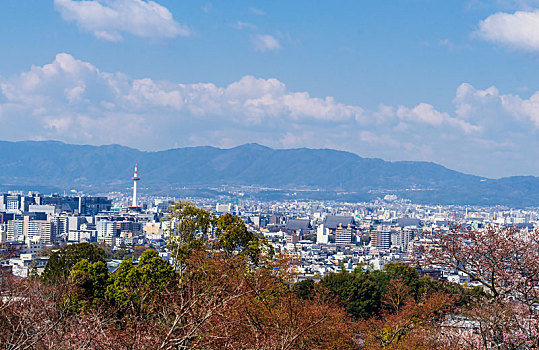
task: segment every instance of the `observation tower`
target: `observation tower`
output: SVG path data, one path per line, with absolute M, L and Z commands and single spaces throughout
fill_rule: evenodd
M 137 173 L 137 164 L 135 167 L 134 174 L 132 178 L 133 182 L 133 192 L 132 203 L 132 207 L 136 208 L 137 206 L 137 183 L 140 179 L 140 178 Z

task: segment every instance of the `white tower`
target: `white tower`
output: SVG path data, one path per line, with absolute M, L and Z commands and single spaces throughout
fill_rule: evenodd
M 137 166 L 135 166 L 134 174 L 132 178 L 133 182 L 133 194 L 132 203 L 132 207 L 137 207 L 137 183 L 140 179 L 140 177 L 138 177 L 137 170 Z

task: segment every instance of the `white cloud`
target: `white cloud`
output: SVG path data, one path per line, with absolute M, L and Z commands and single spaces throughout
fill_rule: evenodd
M 400 118 L 407 121 L 424 123 L 435 127 L 448 126 L 458 127 L 466 133 L 479 132 L 481 128 L 460 119 L 452 117 L 448 114 L 437 111 L 431 104 L 421 103 L 411 109 L 401 106 L 397 109 L 396 115 Z
M 278 40 L 272 36 L 270 35 L 255 35 L 251 37 L 251 41 L 255 50 L 260 52 L 271 51 L 277 50 L 281 48 L 281 46 Z
M 539 141 L 539 91 L 526 98 L 513 94 L 502 94 L 494 87 L 478 89 L 468 83 L 457 87 L 453 111 L 442 111 L 429 103 L 420 103 L 414 106 L 396 106 L 382 105 L 376 110 L 367 110 L 358 105 L 339 102 L 331 96 L 316 97 L 305 91 L 290 91 L 284 83 L 276 79 L 247 76 L 222 86 L 211 83 L 184 84 L 170 81 L 159 81 L 149 78 L 134 79 L 122 73 L 105 72 L 88 62 L 81 61 L 66 53 L 59 53 L 51 63 L 35 67 L 12 78 L 0 78 L 0 139 L 16 140 L 27 139 L 57 139 L 68 142 L 97 144 L 118 143 L 144 149 L 161 149 L 176 146 L 201 145 L 232 146 L 247 142 L 258 142 L 275 147 L 328 147 L 354 151 L 363 156 L 376 157 L 392 160 L 420 160 L 441 161 L 453 168 L 487 175 L 486 168 L 503 175 L 515 173 L 515 155 L 535 159 Z M 518 173 L 539 173 L 539 165 L 528 161 L 525 170 L 520 166 Z
M 181 84 L 164 81 L 155 81 L 149 78 L 131 79 L 123 74 L 102 72 L 90 63 L 79 60 L 68 54 L 62 53 L 57 55 L 52 63 L 41 66 L 36 66 L 14 78 L 0 80 L 0 91 L 9 104 L 14 104 L 34 115 L 49 118 L 53 116 L 74 114 L 95 115 L 96 119 L 110 112 L 135 114 L 156 113 L 163 111 L 170 113 L 182 113 L 193 118 L 222 118 L 242 123 L 258 124 L 267 118 L 297 120 L 312 120 L 328 122 L 354 120 L 363 112 L 359 106 L 351 106 L 336 102 L 332 97 L 319 98 L 310 96 L 308 92 L 289 92 L 284 84 L 276 79 L 263 79 L 246 76 L 221 88 L 211 83 Z M 56 116 L 54 125 L 59 125 Z
M 539 129 L 539 92 L 535 92 L 529 99 L 523 99 L 518 96 L 509 95 L 501 96 L 502 105 L 503 105 L 505 109 L 512 113 L 516 117 L 521 117 L 530 121 L 534 125 L 536 129 Z
M 141 37 L 163 37 L 170 38 L 178 36 L 191 36 L 191 30 L 186 26 L 175 21 L 170 11 L 166 8 L 153 1 L 139 0 L 84 0 L 80 1 L 70 0 L 54 0 L 55 7 L 61 14 L 64 20 L 76 22 L 80 28 L 91 33 L 95 36 L 108 41 L 123 41 L 122 33 L 128 33 Z
M 238 21 L 232 25 L 233 28 L 238 30 L 249 29 L 253 30 L 257 28 L 256 27 L 254 24 L 248 22 Z
M 500 94 L 497 88 L 493 86 L 483 90 L 477 89 L 469 84 L 465 83 L 458 86 L 455 102 L 457 114 L 464 119 L 472 120 L 485 126 L 485 128 L 491 128 L 495 125 L 511 130 L 520 125 L 525 128 L 539 129 L 539 92 L 534 93 L 530 98 L 524 99 L 517 95 L 509 94 Z M 495 119 L 496 123 L 491 122 Z
M 266 14 L 263 10 L 253 7 L 249 7 L 249 12 L 256 15 L 261 16 L 265 16 Z
M 539 10 L 531 11 L 518 11 L 512 14 L 502 12 L 491 15 L 479 23 L 478 29 L 475 34 L 485 40 L 507 45 L 516 48 L 531 51 L 535 51 L 539 50 Z
M 453 51 L 461 49 L 465 49 L 471 47 L 467 44 L 457 44 L 446 38 L 439 41 L 438 44 L 439 46 L 446 47 L 448 50 Z

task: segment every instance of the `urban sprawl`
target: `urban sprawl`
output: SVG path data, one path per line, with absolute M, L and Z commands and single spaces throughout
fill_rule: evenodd
M 418 272 L 435 278 L 472 286 L 478 283 L 462 272 L 446 267 L 420 265 L 422 254 L 437 245 L 432 238 L 432 232 L 448 231 L 457 224 L 465 228 L 480 229 L 490 226 L 516 227 L 523 230 L 533 230 L 539 228 L 539 209 L 518 210 L 502 207 L 477 207 L 418 205 L 391 195 L 370 203 L 348 203 L 328 201 L 308 201 L 262 202 L 243 198 L 239 192 L 237 199 L 216 200 L 187 198 L 199 207 L 210 210 L 216 214 L 230 213 L 243 219 L 249 230 L 267 239 L 277 253 L 289 256 L 296 262 L 297 280 L 309 278 L 317 280 L 329 273 L 344 270 L 351 271 L 359 266 L 365 269 L 380 270 L 390 262 L 405 262 L 416 265 Z M 51 251 L 65 245 L 86 242 L 95 242 L 109 248 L 113 257 L 108 263 L 109 271 L 114 271 L 124 257 L 136 250 L 155 249 L 163 259 L 170 261 L 170 252 L 167 247 L 170 223 L 167 219 L 167 209 L 177 199 L 148 196 L 137 199 L 136 185 L 139 178 L 136 172 L 133 178 L 133 195 L 114 193 L 105 196 L 67 195 L 13 192 L 0 194 L 0 242 L 12 255 L 1 262 L 1 268 L 16 276 L 23 277 L 42 272 Z

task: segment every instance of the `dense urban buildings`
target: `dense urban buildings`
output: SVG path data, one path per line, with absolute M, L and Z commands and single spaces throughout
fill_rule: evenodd
M 447 231 L 452 224 L 458 223 L 467 227 L 480 229 L 489 225 L 515 226 L 529 231 L 539 227 L 539 213 L 537 209 L 518 210 L 501 207 L 475 207 L 418 205 L 390 196 L 371 203 L 349 203 L 333 201 L 258 201 L 239 197 L 235 199 L 225 198 L 218 200 L 190 198 L 199 206 L 218 214 L 230 213 L 243 219 L 250 231 L 267 239 L 278 254 L 286 254 L 297 260 L 298 279 L 317 278 L 344 268 L 351 271 L 358 266 L 380 270 L 389 262 L 417 262 L 421 252 L 435 245 L 429 235 L 434 231 Z M 168 256 L 167 208 L 175 199 L 162 197 L 140 197 L 135 203 L 132 196 L 116 193 L 98 197 L 81 195 L 47 195 L 36 193 L 9 192 L 0 195 L 0 241 L 11 247 L 17 247 L 17 254 L 1 263 L 15 274 L 26 276 L 33 267 L 38 273 L 48 259 L 42 252 L 68 244 L 91 242 L 105 245 L 112 251 L 132 251 L 137 247 L 153 247 L 164 257 Z M 437 272 L 441 278 L 462 283 L 473 283 L 468 277 L 456 271 L 445 268 Z M 135 175 L 133 179 L 135 187 L 139 178 Z

